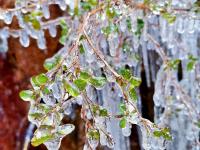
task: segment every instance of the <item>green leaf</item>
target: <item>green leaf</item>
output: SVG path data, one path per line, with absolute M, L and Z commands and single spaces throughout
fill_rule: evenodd
M 126 20 L 127 27 L 130 32 L 132 29 L 132 25 L 130 17 Z
M 32 11 L 34 12 L 30 12 L 32 13 L 30 14 L 33 18 L 38 17 L 43 15 L 44 14 L 40 11 Z
M 67 36 L 64 35 L 60 37 L 59 42 L 64 45 L 67 39 Z
M 99 130 L 91 129 L 92 130 L 88 131 L 87 136 L 88 134 L 88 137 L 92 139 L 99 140 L 100 139 L 100 135 L 98 131 Z
M 120 103 L 119 107 L 120 113 L 121 114 L 123 115 L 126 110 L 126 105 L 124 103 Z
M 31 143 L 33 146 L 37 146 L 41 144 L 46 142 L 55 138 L 55 135 L 52 131 L 55 129 L 51 126 L 45 125 L 41 125 L 34 133 L 34 135 L 32 139 L 31 138 Z
M 51 70 L 55 67 L 60 63 L 61 57 L 59 56 L 56 57 L 52 59 L 49 59 L 45 60 L 44 65 L 43 63 L 43 67 L 48 71 Z
M 190 71 L 194 69 L 195 63 L 194 61 L 190 61 L 189 63 L 188 61 L 187 67 L 187 71 Z
M 46 84 L 48 80 L 48 77 L 44 74 L 43 73 L 36 76 L 34 76 L 31 78 L 31 82 L 34 88 L 35 85 L 36 86 L 41 86 Z
M 33 146 L 38 146 L 50 140 L 54 139 L 54 135 L 53 135 L 50 133 L 46 135 L 40 135 L 42 136 L 38 138 L 34 137 L 32 138 L 31 143 Z
M 108 115 L 108 113 L 107 109 L 101 109 L 99 113 L 99 116 L 103 117 L 107 117 Z
M 130 84 L 130 88 L 138 87 L 141 83 L 141 79 L 135 77 L 131 77 L 130 82 L 129 80 Z
M 31 20 L 32 25 L 35 30 L 40 30 L 41 28 L 40 22 L 36 19 L 32 19 L 34 20 Z
M 124 42 L 122 46 L 123 51 L 126 52 L 130 52 L 131 47 L 130 47 L 129 43 L 125 42 Z
M 194 124 L 199 128 L 200 128 L 200 119 L 199 121 Z
M 106 10 L 106 14 L 108 18 L 109 19 L 113 19 L 117 14 L 114 8 L 110 7 L 107 7 Z
M 38 119 L 44 116 L 44 114 L 42 113 L 32 113 L 28 114 L 28 119 L 32 118 L 31 119 L 31 120 L 35 119 L 33 120 L 37 119 Z M 29 119 L 29 121 L 30 121 L 30 120 Z
M 136 35 L 140 37 L 143 29 L 144 27 L 144 21 L 143 20 L 138 18 L 137 21 L 137 29 L 135 33 L 135 35 Z
M 91 77 L 91 75 L 89 73 L 85 72 L 80 72 L 80 78 L 86 80 L 90 79 Z
M 88 2 L 82 2 L 81 0 L 81 6 L 84 11 L 88 11 L 92 9 L 91 3 L 90 5 Z
M 44 94 L 50 94 L 51 93 L 49 89 L 46 87 L 42 90 Z
M 26 101 L 30 101 L 34 100 L 35 96 L 34 98 L 33 91 L 29 90 L 24 90 L 20 92 L 19 95 L 22 100 Z
M 84 44 L 80 44 L 79 46 L 79 50 L 81 54 L 85 53 L 85 51 L 83 45 Z
M 97 115 L 97 111 L 98 113 L 100 109 L 99 105 L 92 105 L 92 111 L 94 115 Z
M 79 95 L 78 89 L 77 91 L 75 88 L 73 88 L 69 83 L 68 84 L 66 80 L 63 81 L 65 89 L 71 96 L 76 97 Z
M 110 23 L 107 27 L 103 27 L 102 29 L 102 33 L 106 35 L 107 36 L 112 33 L 115 32 L 119 31 L 118 30 L 118 29 L 117 25 L 111 24 Z
M 171 24 L 175 22 L 176 18 L 176 16 L 167 12 L 163 12 L 165 13 L 162 13 L 162 17 L 167 20 L 169 24 Z
M 106 78 L 102 77 L 94 77 L 89 79 L 90 84 L 97 88 L 99 88 L 103 87 L 106 83 L 107 79 L 106 81 Z
M 134 88 L 133 88 L 129 90 L 129 94 L 132 100 L 137 101 L 137 94 Z
M 157 130 L 156 129 L 153 133 L 155 137 L 162 137 L 167 140 L 172 140 L 172 136 L 171 136 L 168 128 L 162 128 L 164 129 Z
M 66 125 L 62 125 L 57 128 L 57 133 L 58 133 L 62 135 L 67 135 L 71 133 L 75 128 L 76 127 L 72 124 L 64 124 Z
M 155 137 L 161 137 L 162 136 L 162 132 L 160 131 L 154 131 L 153 133 Z
M 31 21 L 31 17 L 28 15 L 24 15 L 23 19 L 25 23 L 26 22 L 27 23 Z
M 59 40 L 60 43 L 64 45 L 67 39 L 68 34 L 69 30 L 67 25 L 64 19 L 63 18 L 60 22 L 61 30 L 62 28 L 61 32 L 61 36 Z
M 119 123 L 120 128 L 125 128 L 126 126 L 126 122 L 127 122 L 125 118 L 122 118 Z
M 80 91 L 86 90 L 85 89 L 86 85 L 87 87 L 87 82 L 84 80 L 80 79 L 76 79 L 75 81 L 74 79 L 74 84 L 77 86 Z
M 177 69 L 179 64 L 181 61 L 180 59 L 174 59 L 176 60 L 172 60 L 168 62 L 168 67 L 175 70 Z
M 98 4 L 98 0 L 88 0 L 88 3 L 94 6 L 96 6 Z
M 120 73 L 119 71 L 120 75 L 122 75 L 123 78 L 127 80 L 129 80 L 131 77 L 131 73 L 129 69 L 120 69 Z

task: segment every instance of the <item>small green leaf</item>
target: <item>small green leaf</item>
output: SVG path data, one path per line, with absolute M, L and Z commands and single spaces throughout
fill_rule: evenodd
M 25 23 L 26 22 L 27 23 L 31 21 L 31 17 L 28 15 L 24 15 L 23 19 Z
M 129 90 L 129 94 L 132 100 L 137 101 L 137 94 L 134 88 L 133 88 Z
M 50 94 L 50 90 L 46 87 L 43 89 L 43 93 L 46 94 Z
M 167 20 L 169 24 L 171 24 L 175 22 L 176 18 L 176 16 L 167 12 L 163 12 L 165 13 L 162 13 L 162 17 Z
M 78 89 L 77 91 L 75 88 L 74 88 L 68 83 L 66 83 L 68 82 L 64 80 L 63 82 L 64 84 L 65 89 L 71 96 L 76 97 L 79 95 Z
M 44 14 L 40 11 L 32 11 L 34 12 L 30 12 L 32 13 L 30 14 L 33 18 L 38 17 L 43 15 Z
M 138 18 L 137 21 L 137 29 L 135 33 L 135 35 L 136 35 L 140 37 L 143 29 L 144 27 L 144 21 L 143 20 Z
M 60 37 L 59 42 L 64 45 L 67 39 L 67 36 L 64 35 Z
M 194 69 L 195 63 L 194 61 L 190 61 L 187 65 L 187 71 L 190 71 Z
M 124 115 L 126 110 L 126 105 L 124 103 L 120 103 L 119 108 L 121 116 L 122 115 Z
M 62 29 L 61 32 L 61 36 L 59 40 L 60 43 L 64 45 L 67 39 L 68 34 L 69 30 L 69 29 L 64 19 L 63 18 L 60 22 L 60 25 Z
M 44 114 L 42 113 L 31 113 L 29 114 L 28 115 L 28 119 L 30 119 L 32 120 L 35 119 L 33 120 L 38 119 L 42 117 L 43 117 Z M 29 120 L 29 121 L 30 121 L 31 120 Z
M 200 119 L 199 121 L 194 124 L 199 128 L 200 128 Z
M 32 19 L 34 20 L 31 20 L 32 25 L 35 30 L 40 30 L 41 28 L 40 22 L 36 19 Z
M 99 88 L 103 87 L 106 83 L 106 78 L 102 77 L 94 77 L 89 79 L 90 84 L 97 88 Z
M 86 85 L 87 87 L 87 82 L 84 80 L 80 79 L 76 79 L 75 81 L 74 79 L 74 84 L 77 86 L 80 91 L 86 90 L 85 89 Z
M 155 137 L 161 137 L 162 135 L 161 131 L 154 131 L 153 133 Z
M 110 7 L 107 7 L 106 12 L 106 16 L 107 14 L 108 19 L 113 19 L 117 14 L 114 8 Z
M 118 31 L 118 29 L 117 25 L 111 24 L 110 23 L 107 27 L 103 27 L 102 29 L 102 33 L 107 36 L 110 35 L 110 34 Z
M 88 3 L 94 6 L 96 6 L 98 4 L 98 0 L 88 0 Z
M 30 101 L 34 100 L 35 96 L 34 98 L 33 91 L 29 90 L 24 90 L 20 92 L 19 95 L 22 100 L 26 101 Z
M 45 85 L 47 83 L 48 79 L 48 78 L 45 74 L 41 73 L 43 74 L 40 74 L 31 78 L 32 82 L 37 86 Z
M 124 79 L 129 80 L 131 77 L 131 73 L 129 69 L 120 69 L 120 73 Z
M 32 138 L 31 143 L 33 146 L 38 146 L 50 140 L 54 139 L 54 135 L 53 135 L 49 133 L 50 134 L 44 135 L 42 135 L 42 136 L 38 138 L 34 137 Z
M 181 61 L 180 59 L 175 59 L 168 62 L 168 67 L 175 70 L 177 69 L 179 64 Z
M 43 63 L 43 67 L 48 71 L 51 70 L 55 67 L 60 63 L 61 58 L 62 57 L 58 56 L 53 59 L 49 59 L 45 60 L 44 65 Z
M 98 115 L 96 114 L 98 113 L 100 108 L 99 105 L 92 105 L 92 111 L 94 115 Z
M 101 109 L 99 113 L 99 116 L 103 117 L 107 117 L 108 115 L 108 113 L 107 109 Z
M 132 29 L 132 25 L 130 17 L 126 20 L 127 27 L 130 32 Z
M 100 136 L 99 132 L 97 131 L 99 130 L 91 129 L 87 134 L 89 138 L 97 140 L 99 140 Z
M 125 128 L 126 126 L 126 122 L 127 122 L 125 118 L 122 118 L 119 123 L 120 128 Z
M 80 44 L 79 46 L 79 50 L 81 54 L 85 53 L 85 51 L 83 45 L 84 44 Z
M 138 87 L 141 83 L 141 79 L 135 77 L 131 77 L 130 82 L 129 80 L 130 84 L 130 88 Z
M 155 137 L 162 137 L 167 140 L 172 140 L 172 136 L 171 136 L 168 128 L 162 128 L 164 129 L 155 130 L 153 133 Z
M 91 75 L 89 73 L 85 72 L 80 72 L 80 78 L 86 80 L 90 79 L 91 77 Z

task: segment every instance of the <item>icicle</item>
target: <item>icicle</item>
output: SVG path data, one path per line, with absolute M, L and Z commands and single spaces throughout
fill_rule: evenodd
M 38 48 L 42 49 L 42 50 L 46 49 L 46 41 L 44 36 L 44 32 L 43 31 L 39 31 L 38 34 L 38 35 L 37 39 L 38 37 L 37 42 Z
M 118 36 L 117 38 L 109 37 L 108 41 L 109 43 L 109 47 L 110 55 L 114 57 L 115 55 L 116 57 L 117 49 L 119 43 Z
M 48 4 L 43 4 L 42 6 L 42 10 L 43 14 L 46 19 L 49 19 L 50 17 L 49 7 Z
M 50 25 L 49 28 L 49 32 L 52 37 L 56 37 L 57 33 L 57 29 L 55 25 Z
M 9 32 L 7 28 L 2 28 L 4 29 L 0 30 L 0 53 L 4 53 L 8 51 L 8 44 L 7 39 L 9 36 Z
M 13 12 L 9 11 L 7 11 L 4 15 L 4 20 L 6 24 L 11 24 L 13 16 Z
M 142 49 L 143 60 L 145 71 L 146 78 L 147 82 L 147 86 L 150 87 L 151 83 L 150 82 L 150 75 L 149 66 L 148 57 L 148 53 L 146 45 L 146 42 L 143 42 Z
M 176 26 L 177 32 L 181 34 L 185 32 L 184 23 L 184 21 L 182 17 L 181 16 L 177 18 L 176 22 Z
M 61 9 L 61 10 L 65 11 L 63 10 L 66 10 L 66 7 L 67 5 L 65 1 L 66 0 L 58 0 L 56 1 L 59 6 Z M 71 1 L 70 4 L 72 3 Z
M 24 30 L 23 29 L 20 33 L 20 42 L 22 46 L 27 47 L 29 46 L 30 42 L 30 40 L 28 35 L 26 31 Z
M 129 137 L 131 134 L 131 124 L 127 123 L 126 122 L 126 127 L 122 129 L 122 134 L 127 137 Z
M 49 141 L 44 143 L 45 145 L 48 149 L 49 150 L 58 150 L 60 146 L 61 142 L 61 138 L 57 138 L 57 139 Z

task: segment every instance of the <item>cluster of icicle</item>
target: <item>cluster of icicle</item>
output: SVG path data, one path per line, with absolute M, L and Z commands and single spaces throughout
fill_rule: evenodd
M 102 16 L 96 15 L 91 18 L 90 26 L 86 30 L 95 42 L 95 46 L 101 50 L 106 57 L 106 60 L 116 69 L 120 68 L 126 65 L 130 67 L 133 72 L 134 76 L 140 77 L 141 67 L 141 61 L 135 57 L 140 56 L 143 61 L 148 86 L 150 86 L 151 81 L 155 82 L 155 92 L 154 96 L 155 112 L 155 123 L 163 127 L 170 127 L 173 139 L 172 142 L 165 143 L 164 139 L 159 139 L 148 133 L 145 127 L 140 122 L 136 116 L 127 123 L 126 128 L 120 129 L 119 125 L 119 120 L 115 119 L 109 119 L 95 118 L 99 126 L 111 134 L 115 143 L 107 142 L 104 134 L 100 134 L 100 144 L 105 145 L 116 150 L 125 150 L 129 149 L 129 141 L 126 137 L 130 136 L 131 132 L 131 124 L 136 124 L 140 126 L 141 134 L 141 144 L 144 149 L 151 150 L 159 150 L 163 149 L 172 150 L 184 150 L 188 149 L 197 150 L 200 148 L 199 141 L 199 134 L 200 130 L 196 124 L 198 121 L 200 114 L 200 62 L 198 61 L 193 71 L 188 72 L 186 66 L 188 62 L 188 54 L 191 54 L 198 58 L 200 55 L 200 47 L 199 43 L 200 37 L 200 20 L 196 19 L 195 14 L 177 14 L 177 18 L 174 24 L 170 24 L 164 19 L 156 14 L 156 12 L 152 13 L 144 17 L 142 10 L 132 10 L 131 14 L 124 4 L 117 9 L 123 10 L 123 13 L 130 15 L 133 33 L 137 28 L 137 18 L 141 18 L 146 22 L 140 39 L 129 31 L 126 25 L 126 17 L 120 19 L 119 26 L 120 33 L 128 37 L 128 41 L 132 48 L 127 52 L 119 46 L 121 34 L 115 33 L 111 34 L 107 39 L 102 35 L 101 28 L 108 25 L 108 21 Z M 4 11 L 0 9 L 0 17 L 6 24 L 10 24 L 14 15 L 17 17 L 21 30 L 12 30 L 6 27 L 0 30 L 0 52 L 6 52 L 8 49 L 7 40 L 9 36 L 18 37 L 20 42 L 24 47 L 28 47 L 30 42 L 29 37 L 36 39 L 39 49 L 46 49 L 46 43 L 44 34 L 44 30 L 48 29 L 51 36 L 55 38 L 57 31 L 56 27 L 59 23 L 59 19 L 54 21 L 44 22 L 39 18 L 42 28 L 38 31 L 34 30 L 31 26 L 23 21 L 23 14 L 31 10 L 26 9 L 26 0 L 21 0 L 16 2 L 16 10 Z M 105 69 L 104 72 L 107 78 L 111 83 L 107 84 L 105 88 L 101 90 L 96 90 L 91 87 L 87 87 L 87 93 L 91 100 L 95 100 L 95 102 L 108 109 L 110 113 L 114 114 L 118 113 L 118 106 L 123 96 L 116 84 L 111 82 L 115 79 L 110 72 Z M 104 63 L 96 57 L 86 41 L 82 40 L 85 52 L 81 57 L 82 68 L 90 69 L 93 74 L 97 76 L 102 74 L 101 70 L 104 66 Z M 160 57 L 155 57 L 154 51 L 159 53 L 160 49 L 153 41 L 149 39 L 149 36 L 153 37 L 164 49 L 166 57 L 181 60 L 183 77 L 181 81 L 178 81 L 176 70 L 166 70 L 163 61 Z M 40 6 L 35 0 L 31 2 L 37 4 L 36 10 L 41 8 L 46 19 L 50 19 L 50 13 L 48 8 L 50 4 L 58 4 L 63 11 L 68 4 L 73 10 L 74 2 L 67 0 L 61 0 L 47 1 Z M 76 36 L 76 33 L 79 22 L 76 18 L 67 22 L 72 30 L 70 33 L 69 38 L 64 47 L 51 59 L 55 59 L 56 56 L 64 54 Z M 44 102 L 50 105 L 54 105 L 57 98 L 64 94 L 58 80 L 50 87 L 54 93 L 43 98 Z M 76 100 L 71 103 L 66 103 L 64 114 L 74 117 L 73 109 L 75 104 L 84 105 L 80 96 Z M 186 8 L 196 1 L 194 0 L 172 0 L 172 6 L 179 8 Z M 49 149 L 55 149 L 56 142 L 53 141 L 45 143 Z M 90 147 L 94 148 L 98 145 L 98 141 L 89 141 Z M 68 67 L 71 58 L 69 57 L 65 63 Z M 142 107 L 138 99 L 138 110 Z M 91 114 L 88 110 L 87 118 L 91 118 Z M 102 19 L 97 24 L 95 21 L 96 19 Z M 84 150 L 89 149 L 86 143 Z M 158 1 L 158 4 L 163 5 L 163 2 Z M 92 28 L 94 23 L 95 28 Z M 34 112 L 34 109 L 29 110 Z

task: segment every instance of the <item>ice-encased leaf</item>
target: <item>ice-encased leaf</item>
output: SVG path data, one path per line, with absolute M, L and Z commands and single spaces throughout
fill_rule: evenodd
M 29 37 L 26 31 L 24 30 L 23 29 L 20 33 L 20 39 L 19 39 L 22 46 L 27 47 L 29 46 L 30 42 Z
M 46 84 L 47 80 L 48 82 L 48 77 L 44 74 L 43 73 L 36 76 L 34 76 L 31 78 L 31 82 L 34 88 L 35 85 L 36 86 L 40 86 Z
M 57 133 L 58 133 L 65 136 L 66 135 L 70 134 L 75 128 L 76 127 L 72 124 L 64 124 L 66 125 L 62 125 L 57 128 Z
M 46 59 L 43 65 L 46 70 L 48 71 L 52 69 L 58 65 L 61 59 L 60 56 L 58 56 L 54 58 Z
M 105 79 L 107 78 L 101 77 L 92 77 L 94 78 L 90 78 L 89 81 L 90 84 L 97 88 L 101 88 L 105 85 L 107 80 Z
M 134 88 L 133 88 L 129 90 L 129 94 L 131 98 L 133 101 L 137 101 L 137 94 Z
M 120 128 L 125 128 L 126 126 L 126 119 L 124 118 L 122 118 L 119 123 Z
M 76 79 L 75 81 L 74 79 L 74 84 L 77 86 L 80 91 L 83 91 L 87 85 L 87 82 L 84 80 L 80 79 Z
M 31 143 L 33 146 L 37 146 L 47 141 L 51 140 L 55 138 L 55 135 L 51 132 L 53 131 L 53 127 L 52 126 L 48 126 L 44 125 L 45 126 L 40 126 L 35 132 L 33 138 L 31 139 Z
M 19 95 L 22 100 L 27 101 L 31 101 L 35 99 L 33 92 L 34 91 L 28 90 L 24 90 L 20 92 Z
M 64 85 L 65 89 L 71 96 L 76 97 L 80 94 L 79 93 L 78 90 L 73 87 L 65 80 L 63 80 Z

